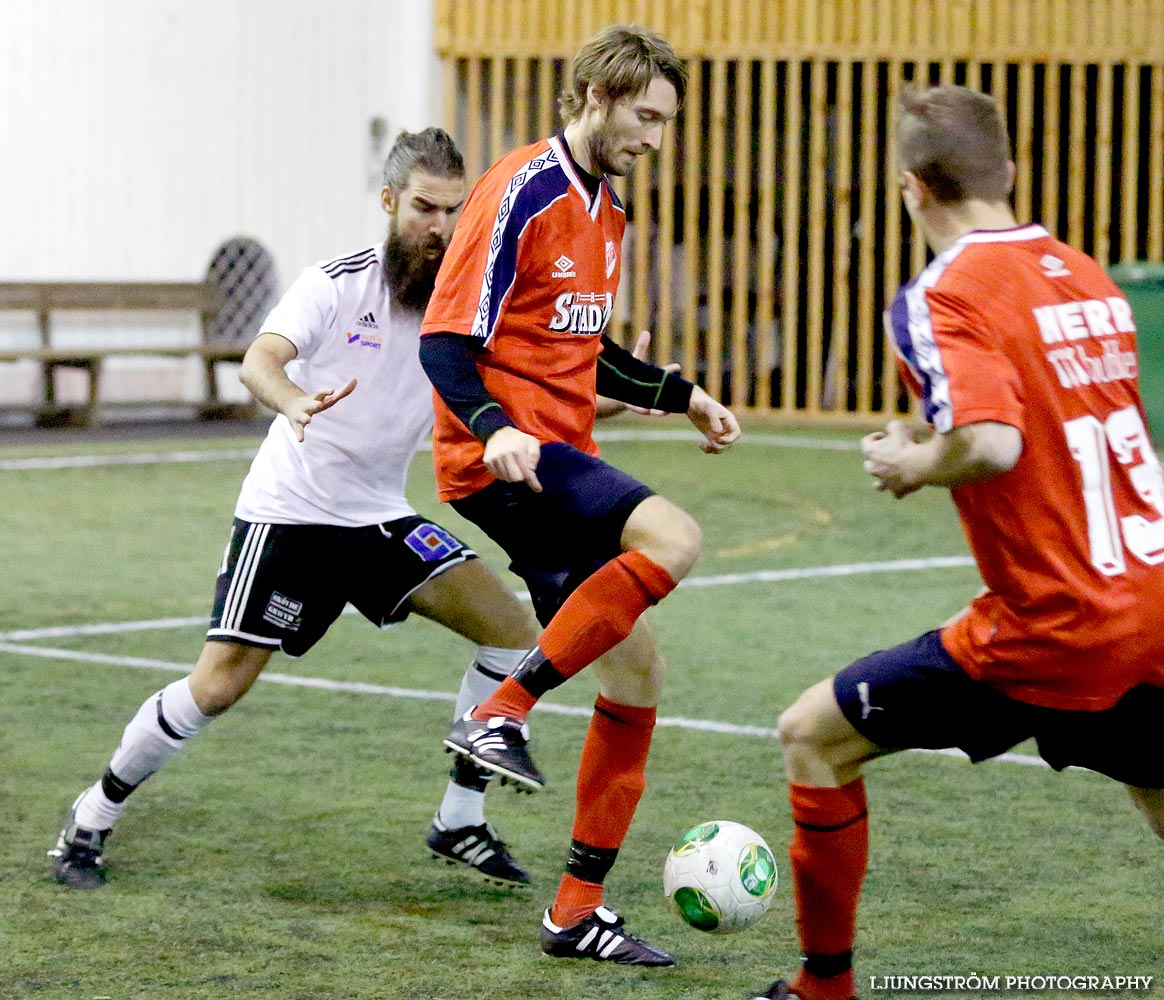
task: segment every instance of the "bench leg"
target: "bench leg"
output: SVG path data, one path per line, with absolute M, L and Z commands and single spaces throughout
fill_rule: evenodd
M 99 385 L 102 368 L 102 359 L 98 358 L 89 359 L 87 367 L 89 377 L 88 394 L 88 405 L 85 421 L 86 426 L 99 426 L 101 422 Z
M 217 364 L 215 360 L 208 358 L 204 359 L 205 375 L 205 399 L 212 405 L 217 404 L 219 400 L 216 375 L 216 368 Z

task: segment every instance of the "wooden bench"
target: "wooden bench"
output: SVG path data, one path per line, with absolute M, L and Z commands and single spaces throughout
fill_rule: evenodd
M 146 356 L 202 359 L 205 376 L 204 398 L 197 407 L 203 420 L 254 415 L 254 404 L 224 405 L 218 395 L 215 370 L 219 362 L 240 362 L 248 344 L 215 342 L 214 333 L 217 318 L 224 301 L 223 289 L 206 283 L 143 282 L 0 282 L 0 311 L 23 311 L 35 313 L 40 339 L 39 348 L 0 350 L 0 362 L 34 361 L 42 367 L 42 391 L 40 400 L 33 405 L 37 423 L 46 426 L 66 424 L 97 424 L 101 422 L 100 382 L 104 362 L 109 357 Z M 52 315 L 61 311 L 113 312 L 178 311 L 198 313 L 202 335 L 201 344 L 186 346 L 148 345 L 60 347 L 52 344 Z M 81 369 L 88 373 L 88 402 L 82 407 L 61 405 L 58 401 L 53 376 L 57 368 Z

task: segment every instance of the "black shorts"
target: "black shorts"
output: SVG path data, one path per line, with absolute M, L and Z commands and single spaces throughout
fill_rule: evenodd
M 621 534 L 631 512 L 654 491 L 627 474 L 562 442 L 543 444 L 536 473 L 544 491 L 536 493 L 523 483 L 496 482 L 467 497 L 452 502 L 452 506 L 502 547 L 511 559 L 510 569 L 527 583 L 537 619 L 545 626 L 570 594 L 602 565 L 621 554 Z
M 876 652 L 853 663 L 835 677 L 834 692 L 844 716 L 867 739 L 884 749 L 961 748 L 975 763 L 999 755 L 1031 737 L 1037 742 L 1039 754 L 1056 771 L 1073 765 L 1096 771 L 1126 784 L 1164 789 L 1164 741 L 1159 720 L 1164 717 L 1164 688 L 1143 686 L 1131 689 L 1113 708 L 1100 711 L 1057 710 L 1031 705 L 1008 697 L 987 683 L 971 678 L 946 651 L 936 630 L 888 650 Z
M 408 597 L 425 583 L 454 565 L 477 556 L 458 539 L 438 525 L 414 515 L 375 525 L 355 527 L 253 523 L 235 519 L 217 582 L 213 613 L 207 638 L 281 650 L 291 656 L 300 656 L 317 643 L 349 602 L 374 624 L 382 627 L 402 621 L 409 615 Z

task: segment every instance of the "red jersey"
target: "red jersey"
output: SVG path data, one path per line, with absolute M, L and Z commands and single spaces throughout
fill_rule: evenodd
M 966 536 L 988 591 L 973 601 L 967 614 L 943 629 L 942 640 L 950 655 L 970 674 L 1023 701 L 1052 708 L 1098 710 L 1109 707 L 1135 684 L 1164 685 L 1164 476 L 1147 434 L 1138 388 L 1135 325 L 1127 300 L 1096 262 L 1033 225 L 1005 231 L 972 233 L 957 241 L 900 291 L 885 318 L 904 376 L 923 401 L 927 418 L 939 433 L 974 422 L 997 421 L 1021 430 L 1024 450 L 1013 470 L 951 490 Z
M 508 153 L 480 178 L 469 196 L 445 256 L 421 328 L 421 334 L 451 332 L 477 338 L 485 349 L 478 356 L 478 366 L 487 390 L 520 429 L 544 442 L 563 441 L 591 455 L 599 453 L 592 436 L 596 403 L 595 380 L 601 337 L 609 322 L 618 285 L 625 212 L 605 179 L 592 197 L 579 176 L 559 136 Z M 435 393 L 434 462 L 441 501 L 457 499 L 478 491 L 494 479 L 482 462 L 484 447 Z

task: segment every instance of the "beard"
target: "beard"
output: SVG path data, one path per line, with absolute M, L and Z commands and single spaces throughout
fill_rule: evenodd
M 600 176 L 604 175 L 621 177 L 629 174 L 637 160 L 636 156 L 618 148 L 618 137 L 615 132 L 607 123 L 603 123 L 591 137 L 589 147 L 591 162 Z M 625 163 L 616 162 L 623 159 Z
M 392 222 L 385 245 L 385 276 L 394 301 L 407 310 L 423 313 L 431 296 L 446 247 L 444 242 L 438 235 L 419 240 L 409 239 L 400 235 Z M 438 250 L 439 254 L 430 257 L 430 252 Z

